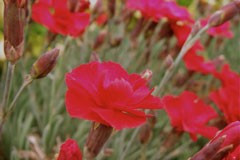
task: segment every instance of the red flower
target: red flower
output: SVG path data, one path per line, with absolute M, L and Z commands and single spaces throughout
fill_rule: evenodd
M 140 10 L 144 17 L 151 19 L 155 21 L 159 21 L 159 19 L 164 17 L 168 18 L 171 22 L 183 21 L 187 20 L 188 21 L 192 21 L 191 17 L 189 13 L 186 8 L 180 6 L 175 2 L 172 1 L 172 2 L 161 0 L 128 0 L 127 3 L 127 7 L 134 10 Z
M 107 14 L 103 12 L 103 13 L 100 14 L 96 19 L 96 23 L 100 26 L 104 25 L 107 21 L 108 19 L 108 15 Z
M 213 138 L 210 143 L 211 143 L 217 139 L 223 136 L 226 136 L 226 138 L 222 144 L 221 147 L 222 148 L 232 144 L 233 145 L 233 149 L 236 149 L 240 144 L 240 121 L 235 121 L 237 122 L 234 122 L 230 124 L 226 127 Z
M 58 160 L 82 160 L 82 154 L 79 148 L 77 143 L 73 140 L 72 139 L 68 139 L 65 143 L 61 145 L 61 147 L 59 155 L 57 159 Z
M 216 127 L 211 127 L 206 125 L 210 120 L 216 117 L 217 117 L 217 113 L 209 106 L 207 105 L 193 93 L 192 92 L 184 91 L 180 96 L 176 97 L 170 96 L 166 96 L 163 98 L 164 108 L 166 111 L 170 119 L 172 126 L 179 130 L 180 131 L 184 131 L 189 132 L 189 133 L 191 137 L 194 141 L 197 140 L 197 134 L 200 134 L 208 138 L 213 138 L 213 137 L 217 131 Z
M 196 52 L 202 48 L 195 48 L 198 46 L 196 46 L 194 47 L 188 51 L 186 55 L 185 55 L 183 59 L 188 70 L 195 71 L 199 72 L 203 74 L 207 74 L 214 73 L 216 70 L 215 64 L 211 61 L 207 61 L 207 63 L 204 59 L 203 56 L 198 55 Z
M 117 129 L 130 128 L 136 127 L 144 123 L 146 120 L 147 115 L 141 110 L 146 109 L 160 109 L 162 106 L 160 99 L 151 95 L 154 89 L 150 90 L 147 86 L 147 81 L 137 74 L 129 74 L 118 64 L 111 62 L 106 62 L 102 63 L 98 62 L 91 62 L 93 63 L 83 64 L 76 68 L 66 75 L 66 81 L 68 89 L 66 95 L 66 104 L 67 110 L 72 117 L 95 121 Z
M 233 36 L 233 34 L 231 30 L 230 29 L 231 25 L 230 27 L 230 22 L 227 22 L 217 27 L 213 27 L 209 29 L 208 29 L 207 33 L 212 36 L 219 36 L 227 38 L 232 38 Z M 208 17 L 207 19 L 202 19 L 201 21 L 201 25 L 203 26 L 207 25 L 208 21 Z
M 240 120 L 240 75 L 237 74 L 230 70 L 229 65 L 225 65 L 220 73 L 217 72 L 214 74 L 216 78 L 218 78 L 222 83 L 222 87 L 216 91 L 212 92 L 210 96 L 210 97 L 221 110 L 223 112 L 227 122 L 229 123 L 232 122 L 239 120 Z
M 240 146 L 237 147 L 237 148 L 224 159 L 222 160 L 239 160 L 240 158 Z
M 141 11 L 142 15 L 146 18 L 153 19 L 151 20 L 157 21 L 160 19 L 158 18 L 162 16 L 162 15 L 160 11 L 160 8 L 159 8 L 163 1 L 164 0 L 128 0 L 127 3 L 127 7 L 130 9 L 137 10 Z
M 39 0 L 33 5 L 32 10 L 32 16 L 33 20 L 43 25 L 48 28 L 48 29 L 54 33 L 60 33 L 58 34 L 69 35 L 75 37 L 76 37 L 82 34 L 87 26 L 88 26 L 90 20 L 90 16 L 88 13 L 80 12 L 71 12 L 67 4 L 67 0 Z
M 185 7 L 179 6 L 176 2 L 172 1 L 166 1 L 162 3 L 159 9 L 159 13 L 160 12 L 162 13 L 162 17 L 166 17 L 170 22 L 174 22 L 175 23 L 179 21 L 184 22 L 182 23 L 186 22 L 189 23 L 189 22 L 193 23 L 194 22 L 192 18 L 191 19 L 191 15 Z

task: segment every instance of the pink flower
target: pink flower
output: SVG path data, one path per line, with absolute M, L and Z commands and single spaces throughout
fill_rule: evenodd
M 48 28 L 48 29 L 54 33 L 56 33 L 64 35 L 69 35 L 75 37 L 76 37 L 82 34 L 87 26 L 89 25 L 90 17 L 91 16 L 87 13 L 83 12 L 71 12 L 67 4 L 67 0 L 38 0 L 37 2 L 33 4 L 32 11 L 32 17 L 34 21 L 43 25 Z
M 222 83 L 222 86 L 218 90 L 211 93 L 210 97 L 220 109 L 223 112 L 227 122 L 229 123 L 232 122 L 239 120 L 240 120 L 240 75 L 230 70 L 230 69 L 229 65 L 225 65 L 222 70 L 221 72 L 217 72 L 215 73 L 215 77 L 219 79 Z
M 130 9 L 137 10 L 141 11 L 142 15 L 146 18 L 153 19 L 151 20 L 157 21 L 160 19 L 158 18 L 162 16 L 162 13 L 160 11 L 160 7 L 163 2 L 163 0 L 127 0 L 127 7 Z
M 191 137 L 194 141 L 197 140 L 197 134 L 203 135 L 205 137 L 209 138 L 213 138 L 217 131 L 216 127 L 211 127 L 206 125 L 210 120 L 216 117 L 217 117 L 217 113 L 209 106 L 207 105 L 193 93 L 192 92 L 184 91 L 180 96 L 176 97 L 170 96 L 166 96 L 163 98 L 164 108 L 166 111 L 170 119 L 172 126 L 178 129 L 176 130 L 189 132 L 189 133 Z
M 68 89 L 66 95 L 66 106 L 67 110 L 72 117 L 94 121 L 118 129 L 137 127 L 145 122 L 148 115 L 143 112 L 143 109 L 161 109 L 162 104 L 160 99 L 151 95 L 153 89 L 150 90 L 147 86 L 147 81 L 137 74 L 129 74 L 118 64 L 111 62 L 93 62 L 81 65 L 66 75 L 66 81 Z
M 141 11 L 142 15 L 147 18 L 151 19 L 155 21 L 159 21 L 160 18 L 167 17 L 170 22 L 185 21 L 189 21 L 193 22 L 193 21 L 189 13 L 186 8 L 179 6 L 176 2 L 172 1 L 158 0 L 128 0 L 127 3 L 127 7 L 130 9 L 137 10 Z
M 196 46 L 194 47 L 188 51 L 186 55 L 185 55 L 183 59 L 188 70 L 199 72 L 203 74 L 210 74 L 215 72 L 216 70 L 215 64 L 211 61 L 207 61 L 207 63 L 204 59 L 203 56 L 198 55 L 196 52 L 202 48 L 195 48 L 198 46 Z
M 59 160 L 82 160 L 82 154 L 78 146 L 77 142 L 71 139 L 67 139 L 69 140 L 66 140 L 64 144 L 61 145 L 61 147 L 58 158 L 56 159 Z
M 213 27 L 209 29 L 208 29 L 207 33 L 212 36 L 218 36 L 228 38 L 232 38 L 233 36 L 233 34 L 230 27 L 231 27 L 230 22 L 227 22 L 217 27 Z M 208 17 L 207 19 L 202 19 L 201 21 L 201 25 L 203 26 L 207 25 L 208 21 Z
M 191 15 L 188 11 L 187 8 L 180 6 L 174 1 L 168 1 L 164 0 L 159 9 L 159 13 L 160 12 L 162 13 L 162 17 L 166 17 L 170 22 L 174 22 L 175 23 L 179 21 L 183 22 L 183 23 L 185 22 L 190 23 L 188 22 L 192 23 L 194 22 L 192 18 L 191 19 Z

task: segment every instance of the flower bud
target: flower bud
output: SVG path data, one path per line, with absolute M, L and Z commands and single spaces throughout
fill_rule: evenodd
M 52 71 L 52 70 L 56 64 L 56 61 L 59 54 L 59 49 L 56 49 L 56 48 L 44 54 L 33 64 L 30 74 L 33 79 L 37 79 L 42 78 L 46 76 L 47 76 L 48 73 Z
M 210 27 L 215 27 L 220 25 L 228 21 L 238 14 L 239 14 L 240 10 L 240 0 L 236 0 L 226 5 L 221 9 L 213 14 L 209 19 L 208 23 Z
M 94 50 L 95 49 L 98 49 L 104 42 L 107 35 L 107 32 L 105 31 L 101 31 L 103 32 L 100 32 L 98 36 L 97 36 L 95 41 L 93 45 Z
M 95 61 L 101 62 L 101 60 L 99 56 L 98 57 L 98 53 L 94 52 L 93 52 L 90 57 L 90 62 Z
M 88 160 L 90 160 L 94 158 L 98 155 L 101 150 L 103 146 L 109 138 L 111 136 L 113 129 L 112 127 L 101 124 L 100 123 L 97 127 L 95 123 L 93 123 L 85 145 L 84 152 L 84 157 Z
M 152 74 L 153 74 L 151 70 L 147 69 L 141 73 L 141 77 L 144 79 L 148 81 L 152 78 Z
M 234 148 L 235 149 L 240 146 L 240 121 L 237 121 L 230 124 L 221 131 L 219 131 L 213 139 L 201 150 L 194 156 L 189 160 L 221 160 L 226 157 L 229 153 L 230 152 L 234 152 Z
M 172 56 L 171 55 L 167 55 L 167 56 L 164 61 L 164 67 L 167 69 L 171 69 L 171 68 L 173 65 L 174 61 Z
M 24 43 L 24 29 L 27 17 L 27 1 L 25 0 L 5 0 L 4 3 L 4 48 L 6 59 L 12 63 L 13 64 L 23 55 Z
M 149 123 L 144 124 L 143 126 L 141 126 L 139 134 L 140 143 L 142 144 L 146 144 L 150 139 L 152 135 L 152 128 L 151 128 Z
M 196 154 L 191 158 L 189 159 L 192 160 L 205 160 L 210 159 L 215 155 L 216 151 L 220 149 L 220 147 L 224 141 L 226 137 L 227 136 L 223 136 L 221 137 L 214 142 L 209 144 L 208 144 Z

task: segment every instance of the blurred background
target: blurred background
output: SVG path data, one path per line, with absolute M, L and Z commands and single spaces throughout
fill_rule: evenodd
M 72 138 L 78 141 L 80 148 L 83 148 L 87 134 L 91 125 L 88 121 L 72 119 L 66 111 L 64 103 L 64 98 L 66 87 L 64 80 L 64 75 L 73 68 L 83 63 L 89 62 L 92 54 L 96 53 L 102 61 L 106 61 L 110 60 L 120 63 L 130 73 L 140 73 L 147 69 L 153 70 L 153 75 L 150 86 L 154 86 L 158 84 L 166 70 L 165 56 L 171 52 L 173 59 L 176 56 L 174 46 L 176 39 L 172 38 L 166 47 L 166 39 L 162 39 L 158 40 L 154 33 L 154 30 L 148 33 L 151 38 L 151 45 L 146 39 L 146 32 L 141 33 L 133 43 L 131 38 L 131 34 L 141 14 L 135 12 L 131 17 L 126 17 L 126 21 L 121 20 L 123 13 L 121 12 L 124 5 L 120 0 L 117 0 L 116 14 L 103 25 L 92 23 L 81 37 L 77 38 L 66 37 L 58 35 L 49 43 L 51 36 L 47 29 L 40 25 L 29 19 L 29 23 L 26 28 L 26 40 L 24 56 L 17 64 L 15 72 L 11 94 L 11 98 L 16 93 L 23 81 L 24 76 L 28 73 L 33 63 L 38 57 L 42 53 L 54 47 L 61 49 L 61 54 L 56 67 L 52 73 L 44 79 L 36 81 L 24 91 L 17 103 L 16 109 L 11 117 L 7 122 L 4 128 L 2 143 L 0 147 L 0 155 L 6 159 L 16 160 L 25 159 L 37 159 L 36 157 L 44 159 L 53 159 L 58 151 L 60 144 L 68 138 Z M 131 129 L 116 132 L 108 142 L 104 151 L 97 159 L 119 160 L 122 154 L 126 154 L 124 160 L 152 160 L 161 159 L 161 156 L 169 160 L 183 160 L 189 157 L 203 146 L 208 140 L 204 138 L 200 138 L 197 142 L 192 142 L 188 134 L 182 135 L 176 143 L 172 143 L 172 147 L 168 151 L 161 155 L 159 155 L 163 142 L 163 138 L 171 133 L 172 128 L 164 111 L 159 111 L 156 125 L 152 133 L 151 141 L 145 145 L 140 144 L 138 133 Z M 238 17 L 231 22 L 231 29 L 234 33 L 234 37 L 230 39 L 218 38 L 211 38 L 211 42 L 205 43 L 210 38 L 206 33 L 201 40 L 205 44 L 205 49 L 201 54 L 207 59 L 213 59 L 222 55 L 234 71 L 240 73 L 240 26 Z M 181 82 L 188 72 L 182 62 L 171 81 L 167 84 L 165 94 L 178 94 L 187 89 L 191 91 L 197 92 L 200 97 L 206 97 L 209 91 L 219 86 L 219 82 L 210 75 L 204 76 L 198 73 L 193 75 L 184 83 Z M 196 19 L 207 16 L 231 0 L 178 0 L 179 4 L 188 8 L 195 20 Z M 7 64 L 5 60 L 3 49 L 3 1 L 0 1 L 0 89 L 3 88 L 3 82 Z M 92 11 L 97 0 L 90 0 L 92 4 Z M 2 89 L 1 89 L 0 96 L 2 96 Z M 102 38 L 98 36 L 103 34 Z

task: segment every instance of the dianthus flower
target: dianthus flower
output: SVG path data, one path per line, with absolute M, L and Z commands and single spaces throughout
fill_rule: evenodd
M 229 65 L 226 65 L 223 67 L 221 72 L 217 72 L 215 73 L 215 77 L 217 78 L 221 81 L 222 85 L 219 89 L 211 93 L 210 97 L 220 109 L 224 114 L 225 118 L 228 123 L 240 120 L 240 75 L 230 70 L 230 69 Z
M 82 160 L 82 154 L 78 146 L 77 142 L 71 139 L 69 139 L 65 141 L 66 142 L 62 144 L 61 147 L 57 160 Z
M 182 131 L 188 132 L 193 140 L 197 140 L 197 134 L 199 134 L 205 137 L 209 138 L 213 138 L 217 131 L 216 127 L 207 126 L 207 123 L 212 119 L 216 117 L 217 117 L 217 113 L 209 106 L 207 105 L 193 93 L 188 91 L 184 91 L 181 95 L 177 97 L 171 96 L 166 96 L 163 98 L 164 108 L 166 111 L 170 119 L 172 126 L 176 128 L 177 130 Z
M 68 4 L 68 0 L 38 0 L 37 2 L 33 4 L 32 11 L 32 17 L 34 21 L 43 25 L 51 31 L 51 32 L 60 34 L 65 35 L 69 35 L 75 37 L 76 37 L 82 34 L 87 26 L 89 25 L 90 18 L 90 14 L 86 12 L 83 11 L 87 9 L 88 9 L 88 5 L 84 5 L 86 3 L 88 3 L 84 0 L 79 0 L 79 4 L 80 4 L 78 9 L 73 9 L 70 4 L 69 6 Z M 84 1 L 84 3 L 82 5 L 82 1 Z
M 153 89 L 150 90 L 147 86 L 147 81 L 138 74 L 128 74 L 120 65 L 113 62 L 92 62 L 90 63 L 81 65 L 66 75 L 66 82 L 68 89 L 66 95 L 66 104 L 67 110 L 72 117 L 89 120 L 96 122 L 115 128 L 119 130 L 125 128 L 133 128 L 143 124 L 148 116 L 143 111 L 143 109 L 161 109 L 162 104 L 160 99 L 151 95 Z

